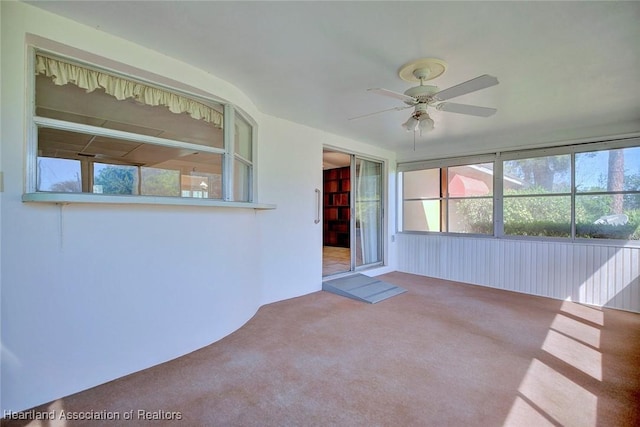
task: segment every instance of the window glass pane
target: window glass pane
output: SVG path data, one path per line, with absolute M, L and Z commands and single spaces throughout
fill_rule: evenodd
M 180 171 L 176 170 L 172 170 L 155 168 L 142 167 L 140 168 L 141 178 L 141 185 L 140 192 L 142 195 L 165 196 L 179 197 L 181 194 L 180 175 Z
M 119 100 L 99 88 L 89 93 L 73 84 L 57 85 L 50 78 L 39 74 L 36 78 L 36 115 L 55 119 L 169 139 L 219 148 L 223 148 L 223 132 L 222 128 L 204 120 L 192 118 L 188 113 L 173 113 L 164 105 L 148 105 L 138 102 L 131 98 Z M 214 104 L 209 106 L 222 114 L 223 108 Z
M 440 198 L 440 168 L 432 169 L 404 172 L 403 175 L 403 199 L 426 198 Z
M 355 190 L 356 239 L 355 244 L 357 266 L 374 263 L 382 261 L 382 163 L 356 158 L 356 178 L 354 182 Z
M 510 235 L 564 237 L 571 237 L 571 196 L 539 196 L 537 197 L 505 197 L 503 208 L 505 234 Z
M 234 200 L 239 201 L 250 201 L 250 167 L 239 161 L 235 159 L 234 164 L 234 182 L 233 184 Z
M 181 157 L 172 158 L 155 166 L 170 169 L 179 170 L 181 175 L 181 197 L 187 197 L 217 199 L 222 199 L 222 154 L 199 152 L 190 152 L 192 153 Z
M 211 174 L 203 172 L 193 171 L 181 176 L 180 187 L 180 195 L 184 197 L 201 198 L 220 199 L 222 198 L 222 179 L 220 174 Z
M 138 168 L 134 166 L 119 165 L 111 164 L 94 163 L 93 189 L 93 193 L 102 194 L 134 195 L 139 194 L 139 186 Z
M 534 194 L 567 193 L 571 191 L 571 156 L 568 154 L 564 155 L 542 157 L 504 161 L 504 177 L 503 179 L 505 195 L 514 194 Z
M 493 163 L 486 163 L 484 164 L 470 165 L 451 167 L 448 168 L 448 191 L 449 197 L 468 197 L 491 196 L 493 193 Z
M 441 230 L 440 211 L 441 200 L 426 200 L 424 201 L 405 201 L 403 205 L 403 227 L 404 231 L 425 231 L 440 232 Z
M 79 182 L 75 187 L 69 187 L 70 183 L 65 183 L 68 192 L 72 188 L 82 188 L 83 178 L 86 182 L 86 192 L 108 194 L 134 194 L 177 197 L 222 198 L 222 154 L 204 152 L 195 150 L 146 144 L 133 141 L 102 137 L 68 131 L 40 128 L 38 132 L 38 150 L 41 155 L 40 159 L 47 159 L 39 168 L 38 191 L 64 191 L 50 187 L 54 180 Z M 81 170 L 90 171 L 93 167 L 92 182 L 82 175 Z M 51 176 L 52 170 L 57 174 Z
M 640 147 L 582 153 L 576 153 L 576 186 L 577 192 L 602 192 L 625 191 L 640 191 Z
M 489 198 L 469 198 L 465 199 L 449 200 L 449 228 L 448 232 L 486 234 L 493 234 L 493 199 Z
M 167 169 L 178 169 L 195 166 L 213 168 L 220 171 L 220 155 L 202 152 L 196 150 L 147 144 L 129 140 L 118 139 L 53 129 L 42 128 L 38 129 L 38 151 L 41 156 L 83 160 L 90 160 L 101 161 L 105 163 L 120 164 L 135 166 L 157 167 Z M 180 166 L 182 167 L 167 167 L 167 165 Z
M 250 161 L 252 160 L 252 128 L 239 114 L 235 114 L 235 138 L 234 149 L 237 154 Z
M 82 192 L 81 167 L 80 161 L 76 160 L 65 159 L 45 157 L 37 157 L 37 191 L 66 192 Z
M 612 195 L 582 195 L 576 196 L 576 237 L 619 239 L 636 240 L 640 238 L 638 231 L 640 223 L 640 194 L 614 194 Z

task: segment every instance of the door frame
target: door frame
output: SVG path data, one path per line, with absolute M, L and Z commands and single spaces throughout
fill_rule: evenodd
M 350 159 L 349 165 L 350 169 L 350 182 L 351 190 L 349 196 L 350 219 L 349 234 L 350 268 L 346 271 L 327 275 L 323 275 L 323 279 L 330 277 L 332 278 L 356 273 L 357 272 L 374 268 L 378 268 L 386 265 L 387 250 L 386 245 L 388 229 L 386 208 L 387 204 L 388 167 L 387 160 L 378 157 L 360 153 L 342 148 L 328 145 L 323 145 L 323 159 L 326 152 L 334 152 L 348 155 Z M 379 163 L 381 172 L 380 183 L 380 208 L 381 212 L 379 229 L 380 237 L 380 248 L 381 260 L 373 263 L 357 266 L 356 259 L 356 217 L 355 213 L 356 199 L 355 181 L 356 175 L 356 159 Z M 325 200 L 324 195 L 324 183 L 323 181 L 322 204 L 322 212 L 324 213 Z M 324 235 L 321 243 L 324 245 Z M 321 232 L 324 233 L 324 226 Z M 324 215 L 322 219 L 324 225 Z M 322 261 L 324 266 L 324 258 Z

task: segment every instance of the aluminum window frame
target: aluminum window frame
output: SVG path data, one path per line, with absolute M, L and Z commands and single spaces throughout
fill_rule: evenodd
M 576 188 L 576 173 L 575 162 L 576 154 L 581 153 L 640 147 L 640 133 L 589 139 L 561 145 L 488 153 L 472 156 L 456 157 L 400 163 L 397 166 L 397 200 L 398 212 L 396 224 L 396 232 L 410 234 L 425 234 L 470 237 L 481 237 L 516 240 L 539 240 L 621 247 L 621 246 L 640 247 L 640 240 L 635 240 L 576 237 L 576 196 L 583 195 L 610 195 L 618 193 L 640 195 L 640 190 L 634 191 L 612 192 L 599 192 L 579 193 Z M 403 213 L 403 173 L 411 171 L 482 163 L 494 162 L 493 214 L 494 230 L 493 235 L 448 232 L 414 231 L 402 229 Z M 571 162 L 570 192 L 557 193 L 552 196 L 570 196 L 571 202 L 571 236 L 564 238 L 555 237 L 508 235 L 504 233 L 504 161 L 570 154 Z M 534 197 L 537 195 L 530 195 L 525 197 Z
M 495 233 L 495 161 L 486 156 L 474 158 L 467 157 L 454 159 L 430 161 L 415 163 L 409 169 L 402 168 L 398 164 L 398 186 L 397 188 L 399 212 L 397 216 L 397 231 L 401 233 L 427 233 L 468 236 L 471 237 L 493 237 Z M 488 199 L 492 200 L 492 218 L 494 218 L 494 233 L 490 234 L 486 233 L 469 233 L 457 231 L 449 231 L 450 227 L 450 202 L 464 200 L 486 200 Z M 492 163 L 494 164 L 492 196 L 451 196 L 449 192 L 449 168 L 455 167 L 481 165 L 479 164 Z M 403 217 L 404 207 L 403 205 L 405 201 L 438 201 L 440 204 L 439 212 L 440 218 L 440 228 L 447 231 L 429 231 L 407 230 L 402 229 L 404 219 Z M 439 180 L 439 197 L 412 198 L 404 198 L 404 172 L 420 171 L 418 170 L 438 170 Z M 418 165 L 428 167 L 415 167 Z

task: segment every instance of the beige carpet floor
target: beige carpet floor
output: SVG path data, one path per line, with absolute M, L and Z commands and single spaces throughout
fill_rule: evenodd
M 40 411 L 110 411 L 121 416 L 133 410 L 133 421 L 38 422 L 14 421 L 2 425 L 34 426 L 75 425 L 296 426 L 639 426 L 640 418 L 640 315 L 400 273 L 390 273 L 379 278 L 406 288 L 408 292 L 373 305 L 322 292 L 264 306 L 244 327 L 218 342 L 180 358 L 36 408 Z M 179 412 L 180 421 L 139 419 L 139 409 L 167 417 L 167 413 Z

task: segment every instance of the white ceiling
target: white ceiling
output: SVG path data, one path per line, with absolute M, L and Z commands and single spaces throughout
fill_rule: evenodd
M 84 2 L 48 1 L 29 3 L 174 57 L 214 74 L 243 90 L 262 112 L 396 151 L 400 160 L 476 153 L 564 140 L 640 130 L 640 2 L 238 2 L 130 2 L 96 1 Z M 398 69 L 406 62 L 425 57 L 440 58 L 449 64 L 444 75 L 430 82 L 443 89 L 483 74 L 495 75 L 501 84 L 451 101 L 498 108 L 497 114 L 487 119 L 437 111 L 432 114 L 436 129 L 417 140 L 400 128 L 411 110 L 395 111 L 353 121 L 347 118 L 403 105 L 400 101 L 366 92 L 366 88 L 381 87 L 402 93 L 412 85 L 398 78 Z

